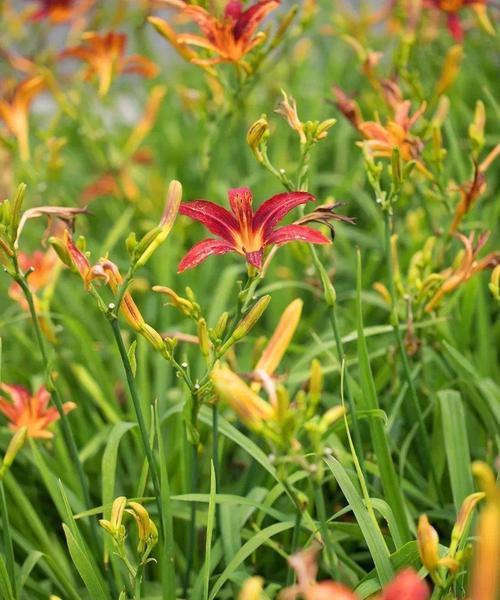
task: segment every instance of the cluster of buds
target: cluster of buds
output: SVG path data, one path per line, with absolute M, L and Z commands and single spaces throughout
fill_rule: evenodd
M 109 519 L 104 518 L 99 520 L 99 524 L 113 540 L 113 544 L 117 554 L 124 562 L 133 581 L 137 577 L 138 571 L 136 567 L 129 562 L 125 545 L 127 534 L 126 528 L 123 522 L 125 515 L 130 515 L 136 523 L 138 540 L 137 550 L 139 565 L 143 566 L 150 560 L 149 556 L 152 550 L 158 541 L 158 531 L 155 524 L 142 504 L 128 500 L 125 496 L 118 497 L 113 501 Z
M 311 365 L 311 372 L 307 388 L 298 391 L 292 401 L 288 391 L 281 381 L 282 377 L 276 376 L 276 372 L 298 326 L 302 309 L 302 300 L 296 299 L 286 308 L 272 336 L 260 355 L 252 371 L 242 377 L 226 366 L 216 366 L 211 373 L 211 381 L 217 398 L 232 409 L 245 425 L 263 437 L 268 443 L 272 452 L 277 456 L 285 455 L 289 458 L 293 454 L 303 467 L 317 473 L 320 465 L 310 465 L 302 458 L 299 438 L 304 435 L 318 456 L 322 455 L 325 439 L 331 428 L 344 414 L 344 408 L 340 406 L 331 408 L 319 418 L 316 410 L 322 394 L 323 379 L 320 363 L 314 359 Z M 261 397 L 262 390 L 266 394 L 267 400 Z

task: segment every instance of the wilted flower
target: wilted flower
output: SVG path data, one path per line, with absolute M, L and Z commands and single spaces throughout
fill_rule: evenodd
M 96 0 L 36 0 L 40 6 L 38 10 L 30 17 L 34 20 L 41 20 L 46 19 L 54 24 L 58 24 L 74 20 L 88 11 Z
M 279 596 L 279 600 L 294 600 L 299 597 L 303 597 L 306 600 L 358 600 L 358 596 L 351 590 L 342 584 L 331 581 L 316 582 L 316 578 L 318 569 L 317 562 L 317 556 L 319 549 L 316 545 L 310 548 L 302 551 L 290 556 L 289 562 L 297 574 L 297 584 L 287 588 L 282 591 Z
M 18 143 L 20 156 L 23 161 L 27 161 L 30 157 L 28 116 L 30 107 L 34 99 L 42 90 L 44 86 L 44 77 L 37 75 L 28 78 L 13 87 L 8 87 L 4 86 L 0 100 L 0 116 L 10 133 L 16 137 Z
M 307 143 L 307 138 L 304 129 L 304 125 L 300 120 L 297 111 L 296 101 L 293 97 L 289 97 L 283 89 L 282 92 L 283 98 L 275 111 L 286 119 L 290 127 L 298 133 L 301 145 Z
M 178 272 L 197 266 L 209 256 L 231 252 L 236 252 L 245 257 L 249 264 L 259 269 L 262 267 L 263 256 L 265 248 L 272 245 L 280 246 L 293 241 L 302 241 L 318 244 L 329 244 L 329 240 L 321 233 L 301 225 L 290 225 L 276 228 L 277 224 L 295 207 L 315 199 L 312 195 L 305 192 L 289 192 L 277 194 L 266 201 L 254 213 L 252 207 L 252 192 L 247 188 L 238 188 L 229 190 L 229 200 L 232 213 L 220 206 L 205 200 L 197 200 L 181 204 L 179 212 L 202 223 L 211 232 L 223 239 L 207 239 L 198 243 L 184 256 L 179 265 Z
M 496 251 L 491 253 L 477 261 L 477 256 L 481 249 L 486 243 L 489 236 L 489 232 L 483 232 L 479 237 L 476 243 L 474 243 L 475 235 L 473 231 L 468 237 L 459 233 L 456 234 L 464 246 L 464 251 L 457 266 L 453 266 L 440 273 L 440 277 L 443 282 L 435 294 L 427 304 L 425 310 L 428 312 L 432 311 L 439 303 L 445 295 L 456 289 L 461 285 L 469 280 L 471 276 L 478 272 L 488 268 L 493 269 L 500 263 L 500 251 Z
M 459 42 L 463 41 L 464 34 L 459 15 L 460 11 L 466 7 L 470 7 L 475 11 L 482 26 L 489 34 L 494 34 L 494 30 L 488 18 L 486 11 L 486 7 L 488 0 L 424 0 L 424 6 L 428 8 L 439 10 L 446 14 L 448 30 L 456 41 Z
M 31 438 L 48 439 L 52 438 L 53 434 L 48 428 L 50 424 L 58 420 L 61 417 L 55 407 L 48 408 L 48 404 L 50 399 L 50 394 L 44 386 L 40 387 L 37 392 L 33 395 L 25 388 L 19 385 L 10 385 L 1 383 L 0 388 L 4 393 L 10 397 L 11 401 L 5 399 L 0 397 L 0 411 L 6 416 L 9 421 L 9 428 L 15 431 L 23 427 L 27 427 L 27 437 Z M 75 402 L 67 402 L 63 404 L 64 413 L 67 413 L 76 408 Z
M 148 19 L 162 35 L 168 39 L 181 54 L 196 64 L 206 66 L 226 62 L 239 64 L 248 70 L 249 66 L 242 58 L 263 41 L 266 35 L 262 33 L 255 33 L 258 26 L 269 13 L 280 5 L 280 0 L 261 0 L 245 9 L 242 0 L 227 0 L 222 17 L 215 16 L 201 6 L 190 4 L 182 0 L 167 0 L 169 4 L 182 10 L 182 14 L 198 26 L 203 35 L 197 35 L 189 33 L 181 34 L 176 33 L 167 22 L 157 17 L 152 17 Z M 200 47 L 208 50 L 217 56 L 209 58 L 203 58 L 187 49 L 185 45 Z
M 347 216 L 336 213 L 335 209 L 344 204 L 342 202 L 328 202 L 318 206 L 312 211 L 296 220 L 294 223 L 300 225 L 304 225 L 310 223 L 317 223 L 325 225 L 330 229 L 332 241 L 335 238 L 335 230 L 332 221 L 337 221 L 351 224 L 355 224 L 355 219 Z
M 136 54 L 125 57 L 125 49 L 127 37 L 124 33 L 109 32 L 105 34 L 100 34 L 96 32 L 87 32 L 82 35 L 84 43 L 80 46 L 69 48 L 62 52 L 61 58 L 72 57 L 82 60 L 88 65 L 85 74 L 86 79 L 96 76 L 99 81 L 99 95 L 105 96 L 109 90 L 113 77 L 122 73 L 134 73 L 149 78 L 153 77 L 157 74 L 158 68 L 150 59 Z

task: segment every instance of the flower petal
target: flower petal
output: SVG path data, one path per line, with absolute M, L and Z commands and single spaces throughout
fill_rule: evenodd
M 197 200 L 189 202 L 182 203 L 179 210 L 179 213 L 200 222 L 212 233 L 219 236 L 228 242 L 233 243 L 234 239 L 233 231 L 238 231 L 238 225 L 235 219 L 231 213 L 222 207 L 214 203 L 204 200 Z
M 234 36 L 237 41 L 241 37 L 248 39 L 251 37 L 261 21 L 272 11 L 280 5 L 280 0 L 261 0 L 250 7 L 240 14 L 234 28 Z
M 262 269 L 263 249 L 255 251 L 249 252 L 245 254 L 247 262 L 258 269 Z
M 305 192 L 285 192 L 273 196 L 267 200 L 259 207 L 254 216 L 253 223 L 254 231 L 260 228 L 264 228 L 264 237 L 271 233 L 271 231 L 278 222 L 295 207 L 315 200 L 314 196 Z
M 235 250 L 234 245 L 226 241 L 213 239 L 206 239 L 193 246 L 183 258 L 179 264 L 178 269 L 178 273 L 180 273 L 187 269 L 193 268 L 202 262 L 211 255 L 221 255 Z
M 459 43 L 463 41 L 463 30 L 459 16 L 455 13 L 447 14 L 447 23 L 448 29 L 455 41 Z
M 29 405 L 31 394 L 27 389 L 20 385 L 12 385 L 0 383 L 0 388 L 9 395 L 12 401 L 13 405 L 16 409 L 20 409 L 25 406 Z
M 295 241 L 303 241 L 315 244 L 330 244 L 331 242 L 328 238 L 321 233 L 308 227 L 299 225 L 288 225 L 275 230 L 265 239 L 265 246 L 273 244 L 280 245 Z

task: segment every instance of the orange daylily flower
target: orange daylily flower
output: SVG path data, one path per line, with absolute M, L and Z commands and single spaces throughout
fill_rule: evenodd
M 154 77 L 158 71 L 157 67 L 150 59 L 136 54 L 125 57 L 125 50 L 127 37 L 124 33 L 109 32 L 105 34 L 94 32 L 87 32 L 82 35 L 84 43 L 79 46 L 66 49 L 61 53 L 61 58 L 74 57 L 83 61 L 88 65 L 85 75 L 86 80 L 95 75 L 99 81 L 98 91 L 100 96 L 105 96 L 109 90 L 113 76 L 123 73 L 134 73 L 149 78 Z
M 358 145 L 366 147 L 373 156 L 391 158 L 395 146 L 399 149 L 401 157 L 404 161 L 416 160 L 421 169 L 425 169 L 419 158 L 423 149 L 423 141 L 410 131 L 426 109 L 425 102 L 411 115 L 411 101 L 403 99 L 400 89 L 394 82 L 384 80 L 382 84 L 385 100 L 393 114 L 386 122 L 385 125 L 378 121 L 365 121 L 356 102 L 348 98 L 346 94 L 339 88 L 335 87 L 333 90 L 337 107 L 351 122 L 365 138 L 365 142 L 359 142 Z
M 95 2 L 95 0 L 37 0 L 39 7 L 33 15 L 31 15 L 31 19 L 37 21 L 46 19 L 53 24 L 59 24 L 73 21 L 87 12 Z
M 472 180 L 466 182 L 461 185 L 458 190 L 460 195 L 460 200 L 456 206 L 453 220 L 450 229 L 451 234 L 456 232 L 464 216 L 468 213 L 479 198 L 486 190 L 486 180 L 485 173 L 490 165 L 500 154 L 500 143 L 492 150 L 481 164 L 474 164 L 474 172 Z
M 9 429 L 15 431 L 27 426 L 27 437 L 35 439 L 49 439 L 53 437 L 53 433 L 48 428 L 50 424 L 58 420 L 61 417 L 55 407 L 48 408 L 48 404 L 50 399 L 50 394 L 43 385 L 37 391 L 33 396 L 26 388 L 19 385 L 11 385 L 0 383 L 0 388 L 6 395 L 10 397 L 11 401 L 0 397 L 0 410 L 9 420 Z M 67 413 L 76 408 L 75 402 L 67 402 L 63 404 L 64 413 Z
M 24 162 L 28 160 L 30 156 L 29 139 L 29 130 L 28 117 L 30 107 L 34 99 L 42 90 L 44 86 L 44 78 L 38 75 L 29 77 L 23 81 L 12 87 L 5 86 L 0 99 L 0 118 L 5 124 L 7 128 L 17 139 L 20 157 Z
M 45 252 L 38 250 L 31 255 L 23 253 L 19 253 L 18 258 L 19 265 L 23 272 L 31 271 L 28 278 L 28 282 L 31 292 L 34 294 L 35 306 L 38 299 L 35 295 L 54 282 L 59 266 L 56 253 L 51 249 Z M 25 297 L 19 284 L 14 282 L 9 288 L 9 296 L 21 305 L 24 310 L 28 311 L 29 307 Z
M 427 304 L 425 310 L 428 312 L 432 311 L 439 303 L 445 295 L 456 289 L 461 285 L 469 280 L 471 276 L 478 272 L 488 268 L 492 269 L 500 263 L 500 251 L 494 251 L 478 261 L 477 256 L 481 249 L 486 243 L 489 236 L 489 232 L 483 232 L 478 238 L 477 242 L 474 243 L 475 235 L 473 231 L 468 237 L 460 233 L 455 234 L 464 246 L 464 252 L 459 264 L 455 267 L 451 267 L 440 273 L 443 282 L 435 294 Z
M 161 34 L 169 40 L 184 57 L 196 64 L 207 66 L 225 62 L 229 62 L 241 65 L 248 70 L 250 66 L 241 59 L 265 39 L 265 34 L 261 32 L 256 34 L 256 29 L 266 16 L 280 5 L 280 0 L 261 0 L 245 9 L 241 0 L 228 0 L 225 5 L 224 11 L 221 17 L 212 14 L 201 6 L 190 4 L 182 0 L 167 0 L 166 3 L 180 9 L 183 16 L 192 21 L 199 27 L 202 35 L 197 35 L 189 33 L 181 34 L 176 33 L 167 22 L 157 17 L 150 17 L 149 20 Z M 203 58 L 191 51 L 187 46 L 194 46 L 206 49 L 217 56 L 209 58 Z

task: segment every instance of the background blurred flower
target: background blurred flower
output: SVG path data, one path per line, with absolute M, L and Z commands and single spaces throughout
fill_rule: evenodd
M 123 73 L 134 73 L 149 78 L 154 77 L 158 70 L 155 64 L 149 59 L 140 55 L 136 54 L 125 57 L 125 50 L 127 37 L 124 33 L 109 32 L 105 34 L 100 34 L 96 32 L 87 32 L 82 35 L 83 45 L 66 49 L 61 54 L 61 58 L 72 57 L 79 59 L 87 63 L 88 67 L 85 73 L 85 78 L 89 79 L 95 75 L 99 81 L 99 96 L 105 96 L 109 90 L 113 77 Z
M 43 439 L 49 439 L 53 437 L 53 433 L 47 428 L 61 417 L 55 407 L 48 408 L 48 404 L 50 399 L 50 394 L 44 386 L 40 387 L 37 392 L 33 395 L 25 388 L 19 385 L 11 385 L 0 383 L 0 389 L 11 398 L 11 402 L 5 399 L 0 397 L 0 411 L 6 416 L 9 421 L 9 428 L 14 431 L 27 426 L 27 437 Z M 74 402 L 67 402 L 63 404 L 64 413 L 68 413 L 77 407 Z
M 31 17 L 34 20 L 42 20 L 46 19 L 53 24 L 58 24 L 74 20 L 87 12 L 95 2 L 95 0 L 36 0 L 39 7 Z

